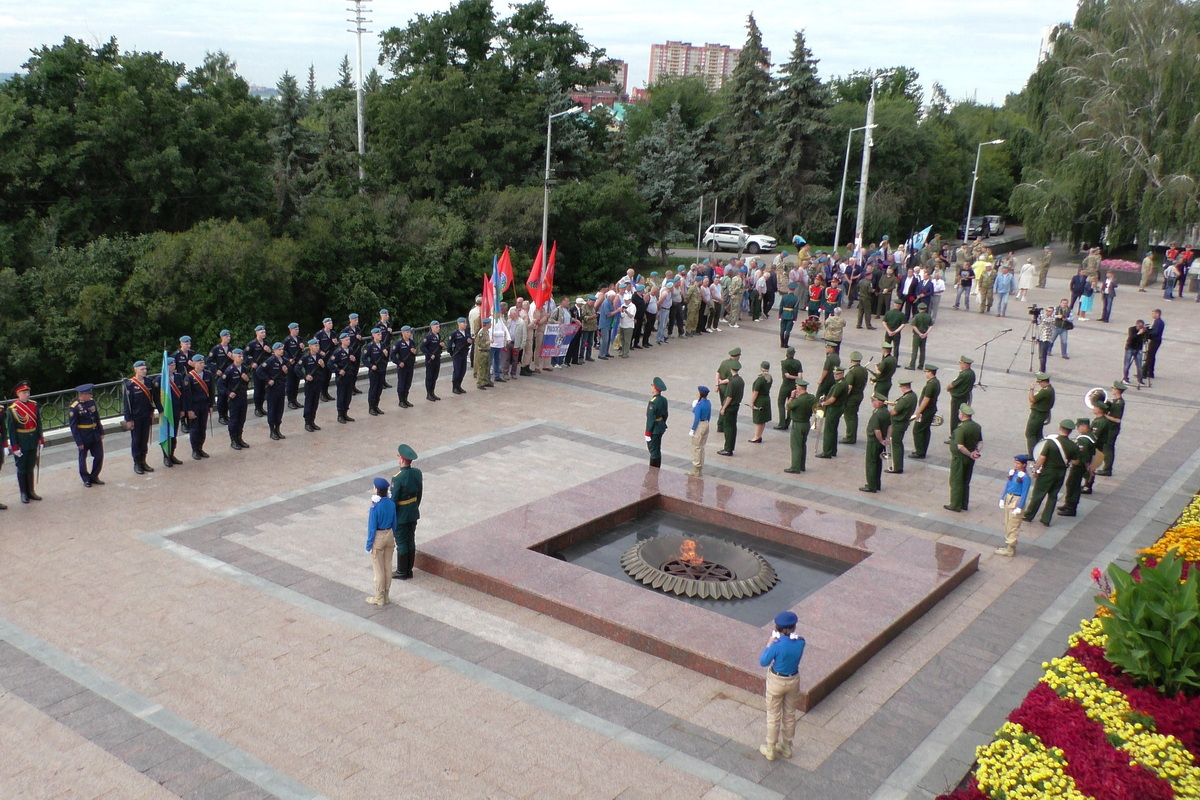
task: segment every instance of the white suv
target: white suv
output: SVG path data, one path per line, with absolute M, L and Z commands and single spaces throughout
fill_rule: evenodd
M 770 252 L 775 249 L 777 242 L 773 237 L 755 233 L 749 226 L 735 223 L 724 223 L 710 226 L 705 233 L 701 245 L 712 252 L 723 250 L 744 251 L 751 254 Z

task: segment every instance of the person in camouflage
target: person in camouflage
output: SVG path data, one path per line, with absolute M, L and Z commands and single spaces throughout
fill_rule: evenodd
M 489 376 L 489 367 L 491 340 L 491 318 L 483 318 L 480 327 L 475 335 L 474 344 L 474 375 L 478 389 L 485 389 L 494 385 Z

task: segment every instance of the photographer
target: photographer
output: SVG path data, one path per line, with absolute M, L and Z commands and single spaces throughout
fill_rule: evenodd
M 1053 342 L 1061 339 L 1061 356 L 1065 359 L 1069 359 L 1068 352 L 1068 334 L 1074 327 L 1074 316 L 1072 312 L 1072 308 L 1067 299 L 1062 299 L 1058 307 L 1053 309 L 1054 317 L 1054 334 L 1050 349 L 1053 350 Z
M 1036 335 L 1039 346 L 1039 372 L 1046 372 L 1047 366 L 1047 358 L 1051 351 L 1055 336 L 1055 308 L 1044 308 L 1034 305 L 1029 308 L 1030 315 L 1034 318 L 1037 329 Z

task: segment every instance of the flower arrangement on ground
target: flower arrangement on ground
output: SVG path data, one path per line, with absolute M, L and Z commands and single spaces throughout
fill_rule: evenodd
M 809 316 L 801 322 L 801 329 L 809 338 L 813 338 L 822 326 L 820 319 L 815 316 Z

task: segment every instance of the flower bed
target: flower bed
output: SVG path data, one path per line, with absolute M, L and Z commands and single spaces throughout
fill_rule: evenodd
M 1101 261 L 1101 271 L 1128 272 L 1141 272 L 1141 263 L 1122 259 L 1107 259 Z
M 1140 686 L 1104 657 L 1108 640 L 1099 617 L 1083 621 L 1079 631 L 1070 637 L 1066 654 L 1043 665 L 1044 675 L 987 746 L 977 748 L 977 766 L 958 789 L 938 800 L 1032 800 L 1036 798 L 1069 798 L 1073 800 L 1172 800 L 1176 798 L 1200 798 L 1200 696 L 1167 696 L 1153 688 Z M 1156 544 L 1139 552 L 1141 565 L 1151 567 L 1173 549 L 1194 568 L 1200 560 L 1200 494 Z

